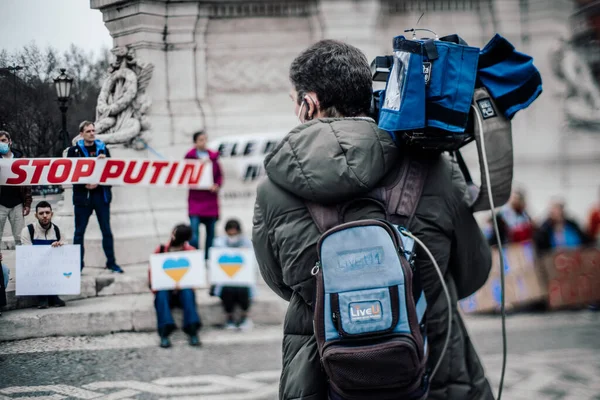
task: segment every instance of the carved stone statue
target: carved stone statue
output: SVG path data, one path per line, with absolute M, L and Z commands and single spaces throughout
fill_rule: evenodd
M 110 65 L 109 75 L 103 84 L 97 102 L 95 127 L 97 137 L 108 144 L 123 144 L 129 147 L 139 147 L 140 139 L 144 138 L 149 131 L 150 124 L 145 114 L 152 103 L 145 92 L 153 73 L 154 65 L 139 63 L 136 59 L 134 50 L 123 47 L 116 47 L 112 51 L 116 58 L 115 62 Z
M 600 86 L 598 80 L 594 75 L 593 71 L 588 61 L 582 55 L 590 52 L 576 46 L 563 38 L 551 53 L 551 65 L 556 76 L 565 82 L 566 86 L 566 96 L 564 104 L 565 112 L 569 122 L 573 125 L 596 129 L 600 126 Z

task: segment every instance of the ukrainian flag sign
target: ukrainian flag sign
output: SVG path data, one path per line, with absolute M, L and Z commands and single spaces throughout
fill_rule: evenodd
M 167 290 L 189 288 L 196 288 L 205 286 L 206 282 L 204 255 L 202 251 L 186 251 L 182 252 L 174 252 L 154 254 L 150 257 L 151 271 L 151 285 L 153 290 Z
M 248 248 L 216 248 L 214 247 L 210 249 L 210 263 L 209 278 L 211 284 L 230 286 L 249 286 L 256 284 L 256 261 L 254 251 Z

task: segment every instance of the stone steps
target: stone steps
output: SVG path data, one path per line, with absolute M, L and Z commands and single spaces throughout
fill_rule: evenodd
M 66 300 L 78 300 L 95 297 L 121 295 L 149 293 L 148 280 L 148 264 L 141 264 L 123 267 L 125 274 L 117 274 L 101 268 L 86 267 L 83 271 L 81 279 L 81 291 L 80 295 L 60 296 Z M 14 251 L 3 251 L 4 263 L 9 267 L 10 273 L 10 279 L 7 289 L 7 305 L 4 310 L 20 309 L 27 308 L 36 304 L 36 300 L 35 296 L 16 296 L 15 268 Z
M 104 335 L 119 332 L 156 331 L 156 316 L 153 303 L 154 295 L 147 290 L 144 294 L 132 294 L 113 296 L 98 296 L 85 299 L 68 301 L 66 307 L 41 310 L 29 308 L 2 312 L 0 319 L 0 341 L 9 341 L 54 336 Z M 259 288 L 252 304 L 251 317 L 255 323 L 262 325 L 277 325 L 282 323 L 287 305 L 285 301 L 276 296 L 267 288 Z M 209 296 L 207 289 L 196 290 L 196 299 L 200 316 L 205 327 L 224 324 L 225 318 L 220 299 Z M 175 309 L 172 314 L 177 324 L 181 328 L 182 315 L 181 310 Z

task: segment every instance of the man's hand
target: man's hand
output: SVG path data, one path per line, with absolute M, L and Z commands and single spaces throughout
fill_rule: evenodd
M 209 190 L 213 193 L 217 193 L 218 192 L 220 188 L 218 184 L 213 184 Z
M 105 154 L 102 154 L 98 155 L 98 158 L 101 159 L 105 159 L 106 157 L 106 155 Z
M 56 241 L 52 243 L 51 246 L 57 248 L 55 247 L 60 247 L 64 245 L 65 244 L 61 241 Z
M 30 207 L 23 207 L 23 216 L 25 216 L 29 215 L 30 211 Z
M 95 189 L 99 186 L 96 184 L 87 184 L 85 185 L 86 189 L 91 190 Z

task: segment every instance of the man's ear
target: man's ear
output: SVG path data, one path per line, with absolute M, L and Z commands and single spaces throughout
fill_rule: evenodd
M 314 119 L 317 115 L 319 111 L 318 106 L 318 104 L 312 95 L 306 95 L 304 96 L 304 100 L 306 103 L 307 112 L 306 114 L 307 118 L 305 119 L 310 120 Z

